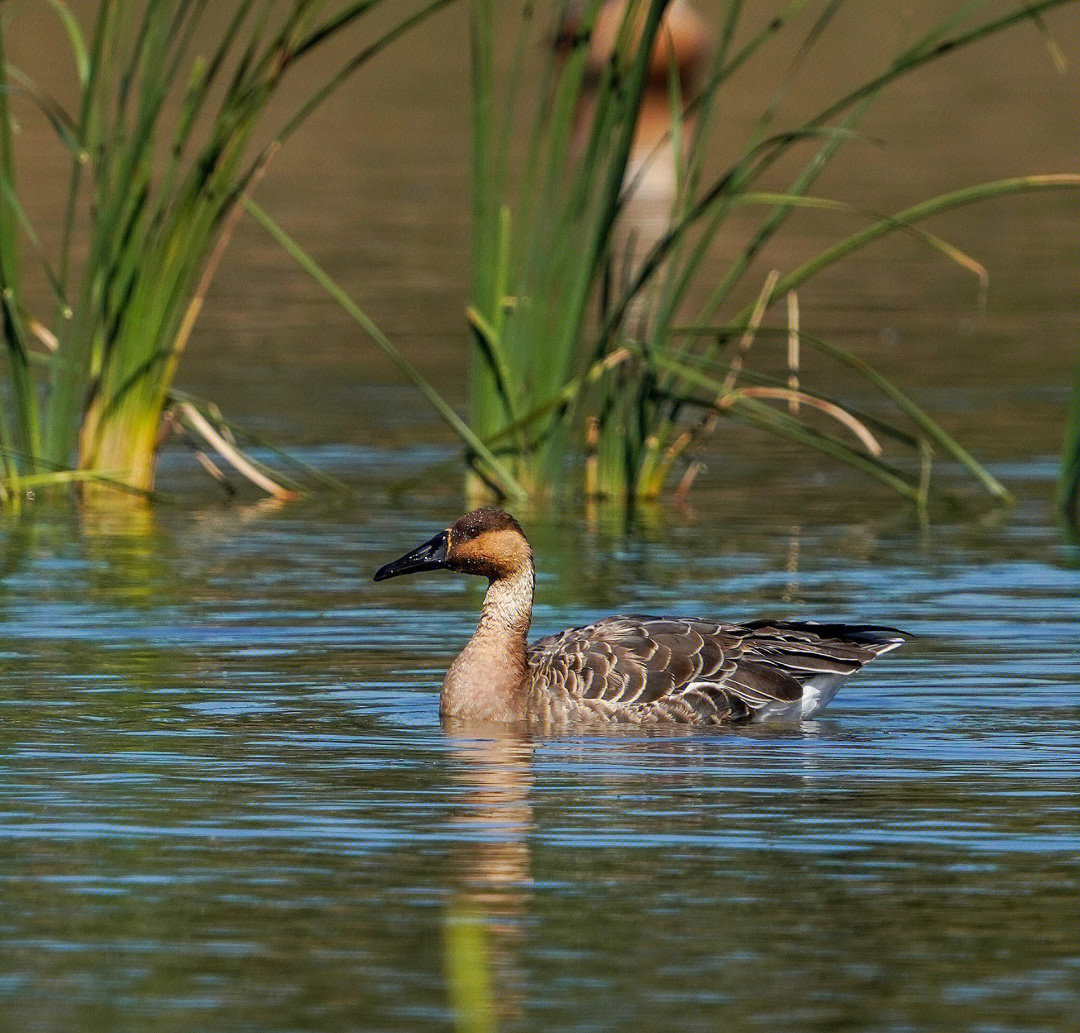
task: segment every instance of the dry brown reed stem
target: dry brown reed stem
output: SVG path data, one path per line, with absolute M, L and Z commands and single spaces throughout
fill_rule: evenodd
M 776 387 L 755 386 L 740 389 L 718 399 L 717 406 L 721 409 L 729 409 L 740 397 L 781 400 L 801 402 L 828 415 L 851 431 L 873 456 L 882 455 L 882 447 L 875 437 L 865 425 L 850 413 L 839 406 L 820 398 L 787 388 Z
M 28 317 L 26 324 L 28 332 L 33 336 L 51 353 L 55 353 L 59 347 L 59 343 L 58 339 L 54 333 L 33 317 Z
M 753 343 L 779 277 L 779 270 L 770 271 L 757 298 L 746 327 L 740 339 L 737 350 L 722 384 L 722 389 L 715 400 L 713 409 L 707 411 L 694 429 L 678 438 L 669 449 L 668 458 L 672 460 L 695 440 L 714 431 L 718 417 L 718 411 L 726 406 L 722 403 L 735 389 L 736 380 L 744 365 L 746 357 Z
M 189 428 L 205 440 L 224 459 L 249 481 L 275 498 L 283 500 L 294 499 L 298 497 L 297 493 L 280 485 L 254 466 L 248 459 L 206 420 L 194 405 L 188 402 L 179 402 L 176 409 Z
M 720 397 L 734 389 L 736 380 L 744 365 L 746 356 L 751 348 L 765 312 L 772 298 L 774 289 L 779 277 L 779 271 L 774 269 L 770 271 L 758 296 L 746 327 L 739 342 L 737 351 L 732 360 L 731 365 L 723 383 L 723 392 Z
M 697 459 L 689 463 L 681 478 L 679 483 L 674 492 L 675 501 L 681 505 L 685 505 L 688 495 L 693 483 L 698 475 L 704 468 L 704 464 Z

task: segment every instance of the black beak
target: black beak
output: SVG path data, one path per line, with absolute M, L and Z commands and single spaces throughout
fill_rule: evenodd
M 380 581 L 401 575 L 447 567 L 447 552 L 449 532 L 444 530 L 425 543 L 396 560 L 381 567 L 375 572 L 373 580 Z

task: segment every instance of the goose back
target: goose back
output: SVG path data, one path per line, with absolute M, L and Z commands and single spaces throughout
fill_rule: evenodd
M 757 621 L 732 625 L 705 618 L 631 615 L 612 617 L 536 641 L 528 651 L 530 682 L 529 715 L 550 722 L 586 716 L 601 720 L 639 723 L 670 721 L 700 724 L 740 723 L 777 716 L 806 716 L 826 704 L 841 681 L 883 652 L 900 645 L 901 639 L 893 629 L 790 621 Z

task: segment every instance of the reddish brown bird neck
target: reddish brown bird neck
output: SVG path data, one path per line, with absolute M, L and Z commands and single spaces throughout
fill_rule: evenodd
M 530 684 L 530 672 L 527 655 L 527 637 L 531 621 L 535 577 L 531 552 L 517 568 L 490 580 L 476 632 L 451 666 L 444 680 L 441 697 L 441 713 L 456 718 L 508 721 L 521 720 L 526 714 Z

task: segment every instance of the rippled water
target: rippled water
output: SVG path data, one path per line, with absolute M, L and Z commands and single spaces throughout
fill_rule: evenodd
M 159 485 L 179 503 L 107 512 L 38 503 L 0 534 L 0 1032 L 272 1030 L 817 1031 L 1075 1033 L 1080 1020 L 1080 551 L 1053 522 L 1049 498 L 1076 338 L 1076 194 L 1052 194 L 961 213 L 928 226 L 989 266 L 992 290 L 980 310 L 971 279 L 910 240 L 870 250 L 816 279 L 800 297 L 804 324 L 872 360 L 977 452 L 1022 500 L 1015 510 L 980 517 L 967 508 L 925 528 L 860 478 L 745 432 L 718 431 L 687 510 L 666 506 L 628 521 L 607 511 L 521 512 L 538 554 L 537 635 L 619 610 L 747 616 L 780 615 L 891 623 L 916 635 L 845 687 L 821 719 L 795 729 L 568 736 L 530 741 L 439 726 L 436 686 L 475 621 L 480 587 L 441 575 L 372 585 L 372 570 L 447 524 L 460 510 L 460 454 L 441 425 L 336 308 L 255 227 L 241 224 L 181 367 L 180 384 L 354 487 L 354 494 L 275 506 L 220 503 L 181 450 L 166 452 Z M 468 261 L 466 33 L 455 9 L 384 56 L 276 157 L 258 196 L 458 404 Z M 1076 167 L 1076 61 L 1060 76 L 1031 31 L 936 64 L 912 88 L 885 95 L 847 158 L 820 180 L 820 193 L 880 213 L 983 179 Z M 816 106 L 856 75 L 861 46 L 910 37 L 909 5 L 839 5 L 860 23 L 821 41 L 791 99 Z M 19 140 L 40 139 L 19 182 L 46 247 L 63 226 L 53 130 L 28 111 Z M 25 4 L 6 13 L 5 48 L 44 82 L 58 59 L 55 24 Z M 857 225 L 806 212 L 766 260 L 788 270 Z M 727 118 L 746 125 L 777 85 L 774 65 L 750 70 Z M 871 411 L 876 403 L 807 358 L 807 381 Z M 1071 60 L 1080 40 L 1074 9 L 1051 12 L 1047 24 Z
M 527 517 L 541 564 L 536 627 L 542 633 L 621 607 L 746 616 L 773 613 L 892 621 L 918 637 L 850 682 L 823 717 L 794 731 L 653 732 L 522 741 L 439 727 L 436 691 L 445 664 L 470 630 L 479 596 L 474 584 L 438 575 L 373 586 L 370 571 L 446 522 L 449 502 L 437 496 L 402 504 L 314 501 L 279 510 L 159 508 L 143 522 L 48 511 L 8 534 L 0 616 L 3 647 L 0 782 L 0 1026 L 6 1029 L 441 1029 L 490 1005 L 500 1029 L 1075 1030 L 1080 974 L 1080 555 L 1044 520 L 1047 482 L 1033 479 L 1022 509 L 988 526 L 819 521 L 780 531 L 715 496 L 695 515 L 667 512 L 627 530 L 618 519 Z M 489 992 L 462 992 L 477 977 Z

